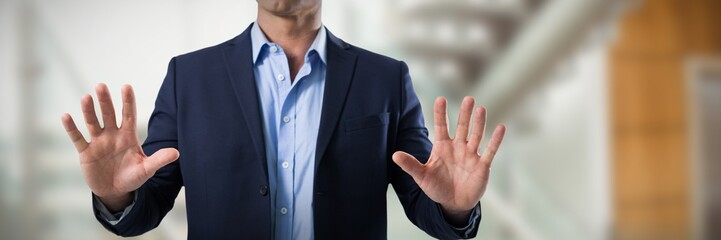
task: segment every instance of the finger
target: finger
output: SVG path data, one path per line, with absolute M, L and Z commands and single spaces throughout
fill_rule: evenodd
M 106 85 L 101 83 L 97 85 L 96 89 L 96 93 L 98 97 L 98 101 L 100 106 L 104 125 L 104 129 L 117 129 L 115 111 L 109 91 Z
M 173 148 L 164 148 L 157 151 L 149 157 L 145 159 L 143 163 L 146 170 L 150 174 L 154 174 L 157 170 L 166 165 L 173 162 L 179 158 L 179 153 L 177 149 Z
M 446 99 L 442 97 L 438 97 L 434 104 L 434 116 L 435 140 L 445 140 L 450 139 L 448 131 L 447 118 L 446 107 L 447 103 Z
M 475 113 L 473 124 L 473 128 L 468 144 L 468 149 L 474 152 L 478 153 L 480 145 L 483 139 L 485 133 L 486 123 L 486 109 L 483 107 L 477 107 Z
M 63 125 L 67 133 L 74 145 L 77 151 L 81 152 L 87 148 L 88 144 L 81 132 L 77 128 L 75 123 L 70 114 L 64 113 L 61 118 Z
M 81 107 L 86 125 L 91 136 L 92 137 L 98 136 L 101 133 L 102 129 L 98 121 L 92 97 L 90 95 L 86 95 L 81 98 Z
M 497 126 L 487 147 L 482 157 L 483 161 L 487 161 L 489 168 L 499 148 L 505 134 L 506 129 L 504 125 L 500 124 L 502 125 Z
M 405 152 L 401 151 L 396 151 L 392 157 L 393 161 L 403 170 L 411 176 L 416 182 L 420 181 L 424 171 L 423 164 L 419 162 L 416 158 L 409 154 Z
M 135 132 L 136 126 L 136 113 L 135 96 L 133 90 L 131 86 L 126 84 L 122 87 L 121 92 L 123 105 L 122 110 L 122 115 L 121 128 L 130 130 Z
M 462 102 L 460 111 L 459 115 L 457 129 L 453 140 L 463 141 L 464 143 L 467 139 L 468 135 L 468 131 L 470 127 L 470 122 L 474 104 L 474 97 L 466 96 Z

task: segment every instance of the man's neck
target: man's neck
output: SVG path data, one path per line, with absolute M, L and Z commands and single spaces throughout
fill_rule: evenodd
M 288 58 L 292 77 L 294 78 L 304 61 L 305 55 L 315 38 L 321 26 L 321 22 L 320 9 L 316 9 L 306 12 L 288 16 L 278 16 L 266 11 L 259 6 L 257 22 L 269 41 L 276 43 L 282 47 Z

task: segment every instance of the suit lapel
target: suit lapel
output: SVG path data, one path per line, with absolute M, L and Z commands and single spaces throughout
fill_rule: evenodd
M 230 41 L 223 53 L 233 89 L 246 122 L 258 157 L 258 161 L 261 165 L 267 180 L 268 174 L 264 137 L 262 130 L 262 113 L 260 109 L 258 92 L 254 77 L 254 72 L 252 58 L 252 49 L 250 35 L 251 24 L 241 35 Z
M 315 169 L 317 175 L 317 170 L 334 132 L 338 124 L 341 113 L 345 104 L 346 98 L 354 73 L 357 56 L 347 51 L 350 46 L 327 31 L 327 67 L 326 78 L 318 136 L 316 150 Z

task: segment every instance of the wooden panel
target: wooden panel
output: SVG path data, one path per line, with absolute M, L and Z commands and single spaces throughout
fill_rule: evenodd
M 721 13 L 721 1 L 715 0 L 695 0 L 683 3 L 687 6 L 679 10 L 683 18 L 684 26 L 688 28 L 684 32 L 685 36 L 684 43 L 685 47 L 689 53 L 705 55 L 706 54 L 714 53 L 718 54 L 721 50 L 721 29 L 719 17 Z
M 691 235 L 690 177 L 688 173 L 690 165 L 688 139 L 685 79 L 684 74 L 684 64 L 689 55 L 721 54 L 721 30 L 717 20 L 721 5 L 721 1 L 707 0 L 644 0 L 640 6 L 623 19 L 620 30 L 620 37 L 613 47 L 609 58 L 612 117 L 614 204 L 614 235 L 616 239 L 689 239 Z
M 679 80 L 682 76 L 681 62 L 677 54 L 664 57 L 649 58 L 641 57 L 618 57 L 613 60 L 614 69 L 610 76 L 616 80 L 611 85 L 612 97 L 619 101 L 613 101 L 612 106 L 618 118 L 613 118 L 613 123 L 622 128 L 631 128 L 628 130 L 635 130 L 639 128 L 649 129 L 664 128 L 669 124 L 681 125 L 683 119 L 677 116 L 685 111 L 683 104 L 679 99 L 684 98 L 684 84 Z
M 678 8 L 678 4 L 676 0 L 649 0 L 643 2 L 642 6 L 632 10 L 630 14 L 624 19 L 620 33 L 621 38 L 615 47 L 617 53 L 638 55 L 639 54 L 644 54 L 648 56 L 676 52 L 680 49 L 682 36 L 676 34 L 682 26 L 674 13 Z

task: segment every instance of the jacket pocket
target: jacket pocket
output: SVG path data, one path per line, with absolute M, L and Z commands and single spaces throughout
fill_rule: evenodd
M 352 132 L 365 129 L 372 128 L 380 126 L 388 125 L 389 121 L 389 112 L 384 112 L 386 113 L 376 114 L 368 116 L 357 117 L 345 120 L 344 122 L 345 126 L 345 132 Z

